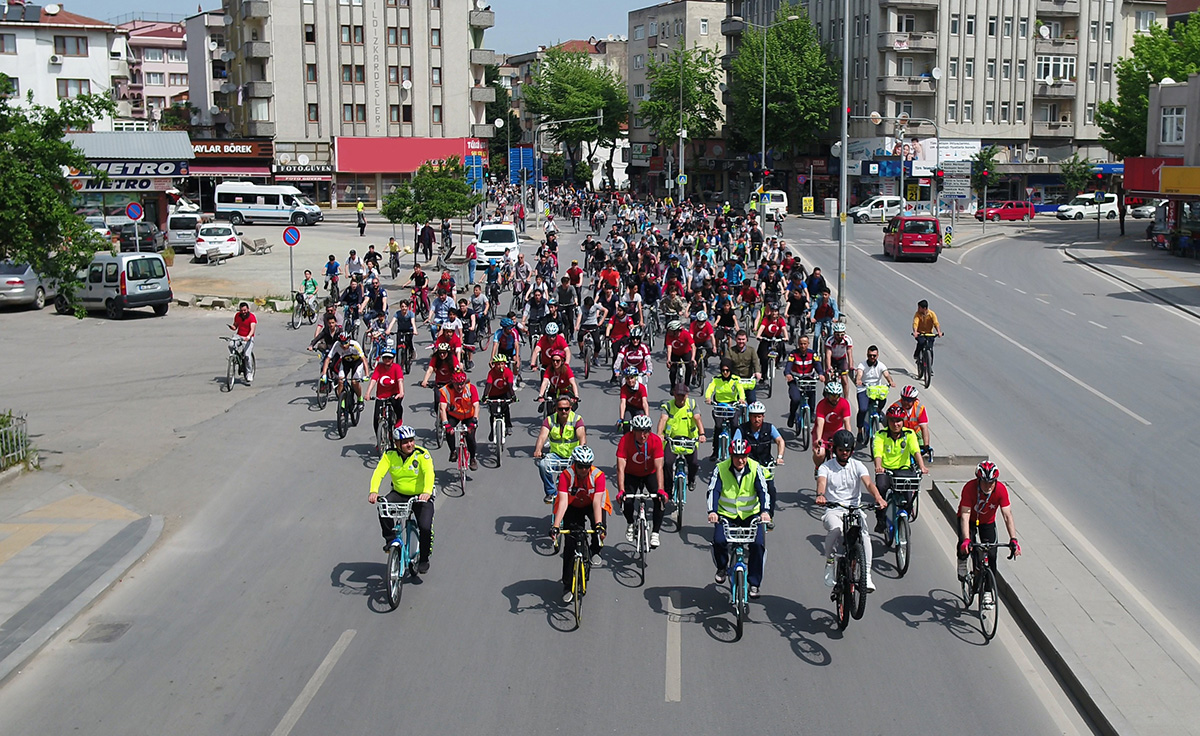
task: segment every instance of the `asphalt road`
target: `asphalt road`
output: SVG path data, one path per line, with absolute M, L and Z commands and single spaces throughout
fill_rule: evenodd
M 0 360 L 7 395 L 28 394 L 42 406 L 43 448 L 66 457 L 84 436 L 105 449 L 87 461 L 63 458 L 60 462 L 100 490 L 168 515 L 168 533 L 147 558 L 0 690 L 5 735 L 81 732 L 91 734 L 323 734 L 403 728 L 407 732 L 630 732 L 650 725 L 699 732 L 823 733 L 952 732 L 971 722 L 998 724 L 1020 733 L 1082 732 L 1085 727 L 1009 616 L 1001 620 L 1002 637 L 987 646 L 956 600 L 950 536 L 930 504 L 914 527 L 914 565 L 897 581 L 889 556 L 877 554 L 877 592 L 869 596 L 866 615 L 839 634 L 822 576 L 823 529 L 811 507 L 811 463 L 797 451 L 781 469 L 779 526 L 769 537 L 766 579 L 742 641 L 733 642 L 726 593 L 714 585 L 700 498 L 689 505 L 683 531 L 668 522 L 643 582 L 631 566 L 621 520 L 613 520 L 604 564 L 595 571 L 580 630 L 560 601 L 559 560 L 547 556 L 548 511 L 530 455 L 536 433 L 531 389 L 524 392 L 509 456 L 498 471 L 488 446 L 463 498 L 439 495 L 432 571 L 420 583 L 407 586 L 399 610 L 384 612 L 379 529 L 365 495 L 375 456 L 367 423 L 337 441 L 331 407 L 320 413 L 311 399 L 316 367 L 301 350 L 308 338 L 285 330 L 283 317 L 264 316 L 258 343 L 259 369 L 254 388 L 220 394 L 214 380 L 225 364 L 215 337 L 228 316 L 174 311 L 166 318 L 113 323 L 56 317 L 50 313 L 0 315 L 10 349 Z M 587 382 L 582 411 L 603 469 L 614 466 L 616 394 L 598 382 Z M 410 385 L 407 419 L 429 434 L 429 393 Z M 130 624 L 112 641 L 76 641 L 95 624 Z M 779 391 L 767 418 L 781 422 L 786 400 Z M 652 400 L 664 399 L 663 381 L 656 378 Z M 121 435 L 141 421 L 137 442 Z M 46 364 L 32 371 L 30 355 Z

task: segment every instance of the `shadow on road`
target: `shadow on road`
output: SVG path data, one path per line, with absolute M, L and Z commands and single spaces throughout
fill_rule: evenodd
M 387 601 L 387 594 L 385 586 L 386 566 L 384 562 L 356 562 L 352 563 L 339 563 L 331 572 L 331 585 L 343 595 L 366 596 L 368 609 L 376 613 L 390 613 Z
M 542 556 L 554 556 L 553 541 L 548 535 L 550 522 L 547 517 L 513 516 L 503 516 L 496 519 L 494 532 L 508 540 L 528 543 L 536 553 Z
M 962 641 L 979 646 L 986 646 L 987 642 L 983 637 L 974 619 L 974 612 L 963 609 L 961 598 L 956 593 L 943 589 L 933 589 L 926 595 L 907 595 L 894 597 L 882 603 L 881 609 L 893 615 L 912 629 L 931 624 L 943 627 Z
M 770 622 L 789 643 L 797 657 L 812 665 L 827 666 L 832 662 L 830 653 L 811 637 L 828 631 L 828 624 L 818 618 L 816 610 L 810 610 L 796 601 L 775 596 L 763 596 L 758 601 L 763 607 Z
M 703 588 L 689 587 L 653 587 L 644 589 L 644 595 L 653 612 L 668 615 L 667 603 L 672 594 L 676 595 L 676 612 L 669 612 L 684 624 L 699 624 L 712 639 L 720 642 L 731 643 L 737 640 L 732 608 L 729 603 L 727 586 L 719 587 L 714 583 Z M 754 616 L 758 607 L 753 601 L 746 624 L 755 625 Z
M 351 444 L 343 446 L 341 454 L 343 458 L 350 457 L 354 457 L 360 460 L 365 468 L 373 469 L 378 463 L 379 457 L 374 442 Z
M 574 630 L 576 625 L 573 614 L 560 600 L 563 594 L 561 581 L 556 580 L 535 579 L 516 582 L 504 587 L 501 591 L 509 601 L 509 613 L 520 614 L 526 611 L 545 611 L 549 626 L 558 631 L 565 632 Z M 533 602 L 527 605 L 522 605 L 526 600 L 532 598 Z

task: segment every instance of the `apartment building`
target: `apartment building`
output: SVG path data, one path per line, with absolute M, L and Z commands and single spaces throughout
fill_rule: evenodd
M 217 102 L 226 103 L 226 95 L 234 90 L 229 80 L 228 63 L 235 56 L 226 45 L 227 28 L 223 10 L 196 13 L 184 20 L 187 47 L 191 52 L 188 57 L 189 102 L 195 109 L 193 124 L 193 137 L 226 137 L 234 130 L 227 111 Z
M 110 94 L 118 101 L 117 119 L 132 115 L 130 92 L 130 58 L 126 32 L 111 24 L 67 11 L 62 4 L 50 4 L 45 6 L 0 4 L 0 72 L 11 78 L 14 96 L 23 97 L 31 91 L 37 104 L 52 105 L 58 100 L 85 94 Z M 91 128 L 96 131 L 113 131 L 114 119 L 95 120 Z
M 630 130 L 631 158 L 630 162 L 631 186 L 640 193 L 664 193 L 673 187 L 678 169 L 678 139 L 657 141 L 638 113 L 639 104 L 648 98 L 647 68 L 650 61 L 665 62 L 677 48 L 706 48 L 720 54 L 726 45 L 718 27 L 724 14 L 724 0 L 672 0 L 631 11 L 628 15 L 629 37 L 629 71 L 627 85 L 631 107 Z M 689 140 L 684 148 L 685 170 L 689 177 L 688 191 L 724 192 L 729 164 L 724 142 L 719 140 Z
M 1129 52 L 1134 36 L 1165 20 L 1165 2 L 1102 0 L 850 0 L 850 17 L 843 18 L 841 0 L 807 0 L 806 7 L 820 37 L 840 60 L 845 22 L 850 30 L 850 105 L 853 115 L 864 117 L 878 111 L 885 120 L 879 125 L 862 119 L 851 123 L 850 173 L 858 179 L 855 194 L 895 193 L 899 181 L 865 172 L 860 162 L 898 154 L 912 161 L 916 177 L 929 176 L 939 161 L 967 158 L 989 144 L 998 146 L 999 196 L 1048 198 L 1058 193 L 1058 163 L 1077 152 L 1094 160 L 1108 161 L 1095 120 L 1097 103 L 1117 97 L 1114 65 Z M 723 30 L 732 54 L 746 25 L 738 19 L 772 23 L 778 3 L 771 0 L 728 0 Z M 929 198 L 919 179 L 903 193 L 911 200 Z M 896 140 L 896 116 L 909 115 L 903 142 Z
M 160 110 L 189 101 L 189 67 L 185 25 L 181 22 L 165 22 L 135 19 L 117 26 L 128 34 L 128 45 L 131 50 L 129 92 L 133 118 L 157 120 Z
M 483 47 L 484 31 L 494 24 L 494 12 L 481 0 L 225 0 L 226 44 L 232 56 L 226 63 L 231 90 L 217 106 L 229 112 L 233 135 L 246 138 L 274 138 L 275 167 L 320 167 L 331 172 L 317 195 L 323 201 L 354 204 L 358 199 L 373 205 L 427 160 L 486 156 L 486 139 L 495 134 L 492 122 L 486 119 L 486 104 L 494 99 L 494 90 L 485 84 L 485 66 L 497 63 L 496 53 Z M 483 174 L 478 164 L 472 169 L 476 180 Z

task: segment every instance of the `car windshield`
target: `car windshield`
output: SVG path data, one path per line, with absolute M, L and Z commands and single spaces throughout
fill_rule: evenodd
M 134 280 L 144 280 L 162 278 L 166 275 L 163 263 L 159 258 L 141 258 L 128 261 L 126 268 L 126 273 L 128 278 Z
M 1076 197 L 1069 202 L 1069 206 L 1094 206 L 1096 203 L 1094 198 L 1090 197 L 1085 198 L 1083 197 Z
M 517 242 L 515 231 L 510 229 L 503 229 L 483 230 L 480 235 L 479 242 L 484 243 L 513 243 Z
M 85 217 L 85 223 L 94 228 L 99 227 L 106 227 L 105 221 L 103 217 Z
M 305 196 L 296 196 L 295 199 L 300 205 L 313 207 L 317 205 L 309 198 Z
M 208 226 L 200 229 L 199 234 L 203 237 L 215 237 L 230 236 L 234 233 L 230 227 L 218 226 Z
M 902 232 L 912 234 L 931 234 L 936 232 L 936 227 L 934 222 L 929 220 L 917 220 L 913 221 L 905 221 Z

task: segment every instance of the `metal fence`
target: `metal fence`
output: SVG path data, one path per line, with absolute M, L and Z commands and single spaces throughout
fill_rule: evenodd
M 29 447 L 29 441 L 26 418 L 22 416 L 17 416 L 10 414 L 0 414 L 0 470 L 4 470 L 22 463 L 26 461 Z

